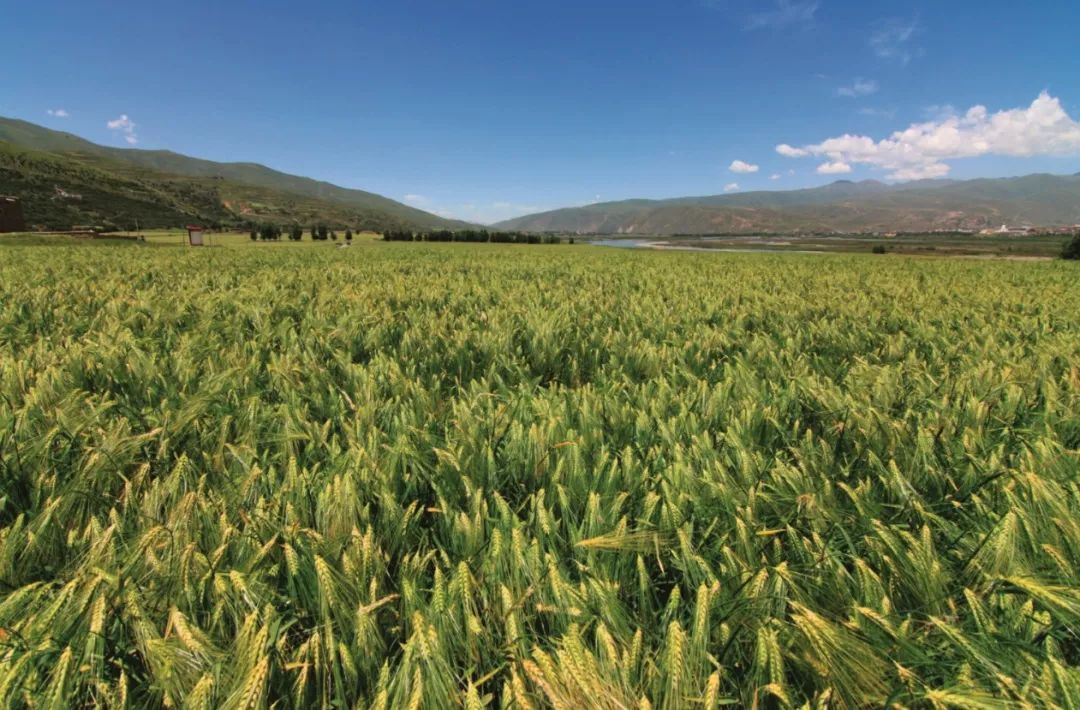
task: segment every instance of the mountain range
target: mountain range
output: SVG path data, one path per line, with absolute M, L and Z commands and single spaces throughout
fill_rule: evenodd
M 376 194 L 288 174 L 254 163 L 222 163 L 185 156 L 171 151 L 105 147 L 71 134 L 49 129 L 24 121 L 0 117 L 0 193 L 20 197 L 28 225 L 63 230 L 76 225 L 101 225 L 124 228 L 176 227 L 193 221 L 229 225 L 270 222 L 285 225 L 298 222 L 305 227 L 318 221 L 339 228 L 369 229 L 459 229 L 473 226 L 464 222 L 446 219 Z
M 1056 226 L 1080 224 L 1080 174 L 1064 176 L 1037 174 L 1023 177 L 958 181 L 926 180 L 891 185 L 871 180 L 856 182 L 841 180 L 822 187 L 787 191 L 765 191 L 660 200 L 626 200 L 556 210 L 510 219 L 494 226 L 503 229 L 598 234 L 639 234 L 644 235 L 865 232 L 957 230 L 996 228 L 1002 226 Z
M 456 230 L 475 226 L 429 213 L 376 194 L 280 172 L 256 163 L 223 163 L 189 157 L 171 151 L 105 147 L 76 136 L 15 119 L 0 118 L 0 194 L 20 196 L 27 223 L 36 227 L 64 229 L 77 225 L 172 227 L 195 221 L 222 225 L 316 223 L 359 229 Z M 642 235 L 867 232 L 993 229 L 1003 225 L 1044 227 L 1080 224 L 1080 175 L 1037 174 L 1013 178 L 965 180 L 926 180 L 898 184 L 842 180 L 821 187 L 786 191 L 764 191 L 658 200 L 639 199 L 593 204 L 524 216 L 499 223 L 494 228 L 514 231 Z

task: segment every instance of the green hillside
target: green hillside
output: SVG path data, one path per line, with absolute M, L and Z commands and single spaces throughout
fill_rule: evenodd
M 47 129 L 24 121 L 0 118 L 0 193 L 22 197 L 28 223 L 49 228 L 65 228 L 77 224 L 113 224 L 129 227 L 135 220 L 147 227 L 175 226 L 191 220 L 237 224 L 249 221 L 302 222 L 321 221 L 336 225 L 370 228 L 458 229 L 469 225 L 463 222 L 445 219 L 372 193 L 282 173 L 254 163 L 218 163 L 169 152 L 114 148 L 97 145 L 71 134 Z
M 980 229 L 1004 224 L 1049 226 L 1080 224 L 1080 176 L 1033 175 L 1015 178 L 960 181 L 938 180 L 889 185 L 875 181 L 839 181 L 819 188 L 771 192 L 767 191 L 661 200 L 630 200 L 557 210 L 513 219 L 496 225 L 500 229 L 596 233 L 671 234 L 702 234 L 706 233 L 908 231 L 948 229 Z

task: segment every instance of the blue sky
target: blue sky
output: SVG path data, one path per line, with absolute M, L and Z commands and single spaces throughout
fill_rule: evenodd
M 1080 3 L 1063 0 L 871 2 L 840 0 L 547 0 L 440 0 L 264 2 L 37 1 L 8 4 L 0 31 L 0 115 L 19 117 L 111 145 L 162 148 L 216 160 L 251 161 L 400 199 L 423 208 L 471 220 L 490 221 L 542 209 L 633 197 L 665 197 L 812 186 L 840 178 L 970 177 L 1080 171 Z M 878 142 L 918 122 L 927 126 L 891 143 Z

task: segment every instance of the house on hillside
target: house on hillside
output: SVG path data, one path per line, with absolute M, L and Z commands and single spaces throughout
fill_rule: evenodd
M 0 196 L 0 233 L 5 232 L 17 232 L 26 230 L 26 226 L 21 203 L 17 197 Z

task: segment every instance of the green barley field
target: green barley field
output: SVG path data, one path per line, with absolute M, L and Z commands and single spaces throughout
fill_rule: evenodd
M 195 250 L 164 244 L 0 247 L 0 702 L 6 707 L 213 708 L 1077 708 L 1080 702 L 1080 274 L 1075 264 L 839 256 L 647 253 L 586 247 L 383 243 L 366 238 L 350 249 L 256 244 Z

